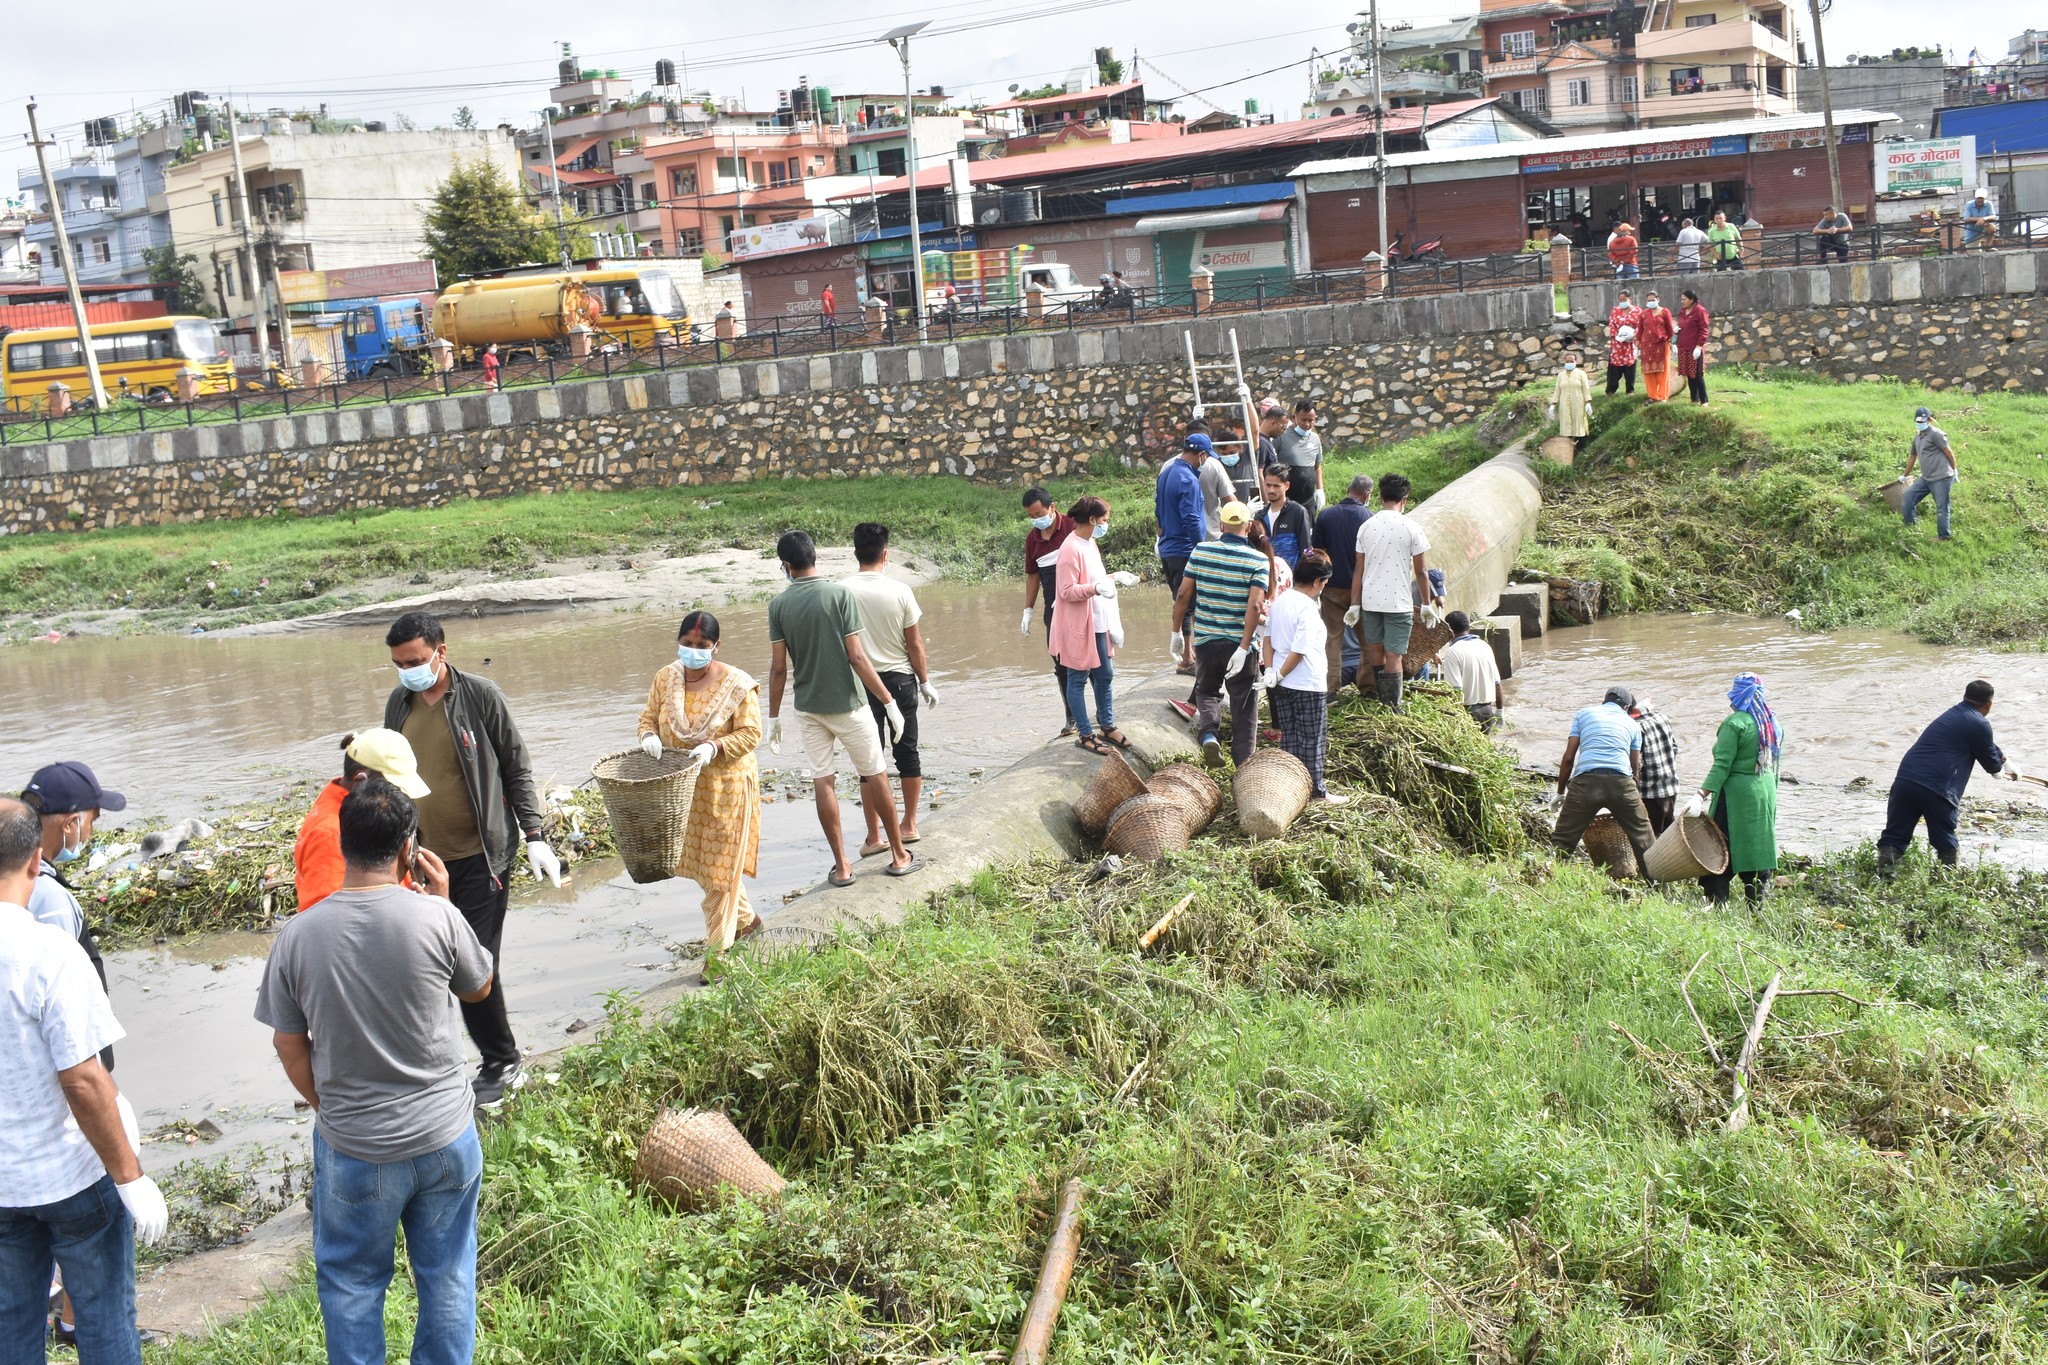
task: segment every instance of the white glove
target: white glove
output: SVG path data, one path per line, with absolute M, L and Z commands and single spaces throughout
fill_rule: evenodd
M 1589 399 L 1585 405 L 1586 414 L 1590 418 L 1593 412 L 1593 404 Z
M 537 881 L 545 876 L 558 888 L 562 880 L 562 869 L 559 859 L 545 840 L 531 840 L 526 845 L 529 868 Z
M 1685 807 L 1684 814 L 1689 817 L 1706 817 L 1710 808 L 1709 798 L 1705 794 L 1695 793 Z
M 1116 599 L 1118 592 L 1116 584 L 1110 579 L 1098 580 L 1095 586 L 1096 594 L 1100 597 L 1110 599 Z
M 1140 581 L 1138 575 L 1129 571 L 1117 571 L 1109 574 L 1110 580 L 1120 587 L 1130 587 L 1137 586 Z
M 1244 664 L 1251 654 L 1247 647 L 1239 647 L 1231 655 L 1225 671 L 1225 677 L 1233 677 Z
M 1280 685 L 1280 677 L 1275 667 L 1269 667 L 1261 674 L 1258 685 L 1261 689 L 1270 690 L 1276 688 Z
M 641 738 L 640 747 L 645 755 L 651 758 L 659 758 L 663 750 L 663 744 L 659 734 L 650 734 Z
M 1696 346 L 1692 351 L 1692 358 L 1696 360 L 1700 359 L 1702 355 L 1702 348 Z
M 1170 644 L 1169 648 L 1171 656 L 1177 660 L 1184 656 L 1186 644 L 1186 637 L 1182 632 L 1176 631 L 1170 635 Z
M 1548 420 L 1555 421 L 1557 416 L 1557 411 L 1555 405 L 1553 404 L 1548 406 L 1547 411 Z
M 919 691 L 922 704 L 928 707 L 936 707 L 938 703 L 938 694 L 929 679 L 919 682 Z
M 143 1245 L 153 1245 L 164 1237 L 168 1229 L 169 1213 L 165 1198 L 152 1178 L 147 1175 L 142 1175 L 127 1184 L 117 1184 L 116 1189 L 133 1222 L 135 1239 Z
M 886 703 L 884 714 L 890 733 L 889 740 L 893 743 L 895 738 L 903 734 L 905 726 L 905 719 L 899 704 L 892 698 Z
M 1355 604 L 1347 608 L 1342 618 L 1343 625 L 1356 627 L 1362 617 L 1362 610 L 1360 606 Z
M 703 765 L 708 765 L 717 755 L 716 747 L 712 743 L 706 742 L 692 748 L 689 752 L 689 757 L 696 762 Z
M 1443 614 L 1438 606 L 1433 603 L 1428 603 L 1421 606 L 1421 619 L 1423 624 L 1428 627 L 1434 628 L 1440 625 L 1443 619 Z
M 778 716 L 770 720 L 769 744 L 772 754 L 781 755 L 782 723 Z
M 1022 612 L 1020 619 L 1019 631 L 1020 635 L 1029 635 L 1033 612 L 1031 608 L 1025 607 Z

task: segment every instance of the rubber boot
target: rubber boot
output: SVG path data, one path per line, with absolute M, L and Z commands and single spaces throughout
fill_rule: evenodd
M 1378 699 L 1391 710 L 1397 713 L 1401 712 L 1402 702 L 1403 681 L 1399 673 L 1382 671 L 1378 676 L 1376 682 Z
M 1896 868 L 1902 856 L 1901 851 L 1887 847 L 1881 846 L 1877 849 L 1876 870 L 1879 878 L 1889 881 L 1896 876 Z
M 1938 850 L 1936 855 L 1942 864 L 1951 868 L 1959 866 L 1959 849 L 1957 850 Z

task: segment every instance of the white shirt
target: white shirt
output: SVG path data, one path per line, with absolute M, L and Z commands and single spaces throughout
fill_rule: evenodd
M 89 1187 L 106 1173 L 98 1156 L 71 1118 L 57 1073 L 87 1061 L 124 1036 L 82 947 L 60 929 L 37 921 L 20 905 L 0 903 L 0 1036 L 0 1207 L 32 1207 L 59 1202 Z
M 909 586 L 883 572 L 862 570 L 841 581 L 853 593 L 863 626 L 861 634 L 864 648 L 877 673 L 910 673 L 905 633 L 921 621 L 921 610 Z
M 1327 691 L 1327 636 L 1317 600 L 1304 592 L 1290 590 L 1281 595 L 1272 605 L 1267 624 L 1273 652 L 1273 667 L 1277 669 L 1284 664 L 1289 653 L 1300 652 L 1302 660 L 1280 679 L 1280 685 L 1286 689 L 1320 693 Z
M 1477 636 L 1454 641 L 1439 652 L 1438 658 L 1447 680 L 1461 689 L 1465 705 L 1492 705 L 1501 679 L 1492 647 Z
M 1695 226 L 1681 229 L 1676 238 L 1678 259 L 1682 263 L 1696 265 L 1701 262 L 1701 248 L 1710 240 L 1705 232 Z
M 1412 558 L 1417 554 L 1426 554 L 1430 547 L 1426 537 L 1418 525 L 1402 513 L 1383 509 L 1372 515 L 1359 529 L 1356 541 L 1356 572 L 1359 576 L 1361 608 L 1377 612 L 1411 612 L 1414 608 L 1415 572 Z

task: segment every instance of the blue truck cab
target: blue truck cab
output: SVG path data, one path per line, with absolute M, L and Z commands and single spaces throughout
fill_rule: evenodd
M 307 309 L 325 325 L 339 325 L 343 334 L 345 360 L 349 380 L 394 378 L 423 372 L 428 358 L 427 348 L 432 341 L 430 300 L 411 295 L 398 297 L 324 301 Z

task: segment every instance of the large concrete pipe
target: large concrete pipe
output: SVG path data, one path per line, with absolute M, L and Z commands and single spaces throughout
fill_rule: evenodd
M 1412 514 L 1430 542 L 1429 564 L 1443 571 L 1446 583 L 1446 609 L 1463 610 L 1475 618 L 1492 612 L 1524 543 L 1535 531 L 1541 506 L 1540 484 L 1522 442 L 1473 469 L 1421 503 Z

